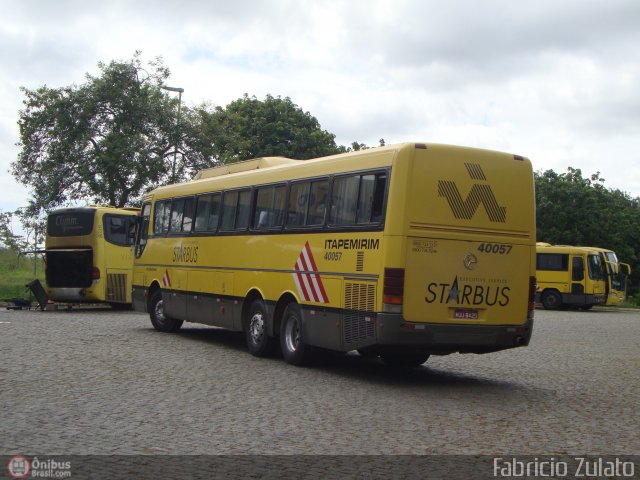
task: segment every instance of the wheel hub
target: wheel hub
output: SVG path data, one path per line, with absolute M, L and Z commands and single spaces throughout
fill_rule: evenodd
M 261 340 L 264 334 L 264 319 L 261 313 L 255 313 L 251 318 L 249 324 L 249 332 L 252 342 L 256 344 L 260 343 Z

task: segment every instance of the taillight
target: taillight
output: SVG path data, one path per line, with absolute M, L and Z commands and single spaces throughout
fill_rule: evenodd
M 100 278 L 100 271 L 98 267 L 93 267 L 92 270 L 92 280 L 99 280 Z
M 532 317 L 533 312 L 535 308 L 535 297 L 537 288 L 536 281 L 536 277 L 534 276 L 530 276 L 529 294 L 528 309 L 530 315 L 528 316 Z
M 384 274 L 383 291 L 383 303 L 394 305 L 403 305 L 404 283 L 404 276 L 405 270 L 401 268 L 385 268 Z

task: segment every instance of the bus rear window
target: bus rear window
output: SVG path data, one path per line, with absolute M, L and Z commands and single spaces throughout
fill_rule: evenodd
M 93 229 L 95 210 L 71 210 L 68 211 L 50 214 L 47 221 L 47 232 L 49 236 L 56 237 L 77 236 L 90 234 Z

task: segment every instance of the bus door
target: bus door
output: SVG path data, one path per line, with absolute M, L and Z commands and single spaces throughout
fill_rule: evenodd
M 580 255 L 572 255 L 571 270 L 571 295 L 580 296 L 584 296 L 586 292 L 585 291 L 585 278 L 584 257 Z

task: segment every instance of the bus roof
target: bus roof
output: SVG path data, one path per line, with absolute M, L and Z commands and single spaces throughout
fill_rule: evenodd
M 283 157 L 263 157 L 201 170 L 196 174 L 192 180 L 180 183 L 162 186 L 148 192 L 147 196 L 158 194 L 161 197 L 186 195 L 206 191 L 210 182 L 217 184 L 216 179 L 220 179 L 227 187 L 234 188 L 246 185 L 248 182 L 241 180 L 243 177 L 256 175 L 261 170 L 260 179 L 255 178 L 255 183 L 269 183 L 297 178 L 295 172 L 302 168 L 310 170 L 304 174 L 310 177 L 329 173 L 355 171 L 368 168 L 380 168 L 391 165 L 398 152 L 411 149 L 468 150 L 482 151 L 482 149 L 441 144 L 407 142 L 396 144 L 305 160 L 299 160 Z M 202 187 L 192 190 L 193 186 L 202 182 Z M 506 152 L 494 152 L 503 156 Z M 513 156 L 522 159 L 526 157 Z
M 50 211 L 49 214 L 68 213 L 72 212 L 92 210 L 100 212 L 109 212 L 127 214 L 131 214 L 133 215 L 139 212 L 139 207 L 119 207 L 104 205 L 87 205 L 89 206 L 71 207 L 67 207 L 55 209 Z
M 259 169 L 271 168 L 276 166 L 292 164 L 303 162 L 303 160 L 297 160 L 284 157 L 262 157 L 255 159 L 247 160 L 229 164 L 222 165 L 201 170 L 194 176 L 193 180 L 216 177 L 224 175 Z
M 571 254 L 590 253 L 594 254 L 599 253 L 604 250 L 597 247 L 582 246 L 564 245 L 554 245 L 542 242 L 537 242 L 536 249 L 538 253 L 564 253 Z

